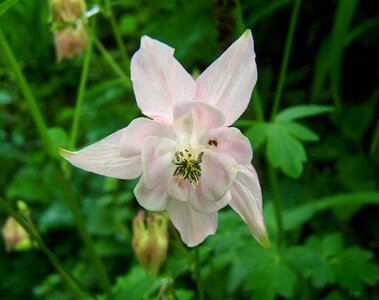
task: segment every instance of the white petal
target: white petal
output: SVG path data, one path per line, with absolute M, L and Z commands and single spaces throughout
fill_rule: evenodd
M 119 144 L 122 135 L 126 128 L 124 128 L 112 134 L 100 141 L 77 152 L 72 152 L 62 149 L 60 150 L 60 154 L 73 165 L 84 170 L 98 174 L 121 179 L 133 179 L 141 175 L 142 169 L 141 157 L 138 155 L 129 157 L 125 157 L 121 155 Z
M 155 211 L 161 211 L 166 209 L 166 205 L 168 197 L 166 186 L 162 185 L 158 185 L 151 189 L 147 189 L 144 183 L 143 174 L 135 188 L 134 191 L 135 196 L 139 204 L 144 208 L 148 210 Z
M 232 196 L 232 200 L 229 205 L 236 211 L 248 226 L 252 234 L 261 245 L 265 247 L 269 247 L 269 242 L 262 211 L 262 195 L 258 177 L 254 168 L 251 165 L 247 167 L 241 167 L 238 173 L 235 181 L 231 189 Z
M 143 114 L 155 119 L 168 123 L 172 123 L 173 114 L 172 110 L 175 103 L 192 100 L 196 92 L 196 85 L 193 79 L 173 56 L 174 49 L 154 39 L 144 36 L 141 40 L 141 44 L 140 48 L 134 55 L 131 62 L 131 78 L 137 103 Z
M 194 101 L 192 102 L 184 102 L 179 104 L 174 107 L 174 121 L 173 128 L 176 133 L 182 138 L 189 140 L 191 144 L 196 144 L 200 137 L 208 132 L 213 129 L 221 127 L 225 122 L 225 118 L 222 112 L 216 108 L 202 102 Z
M 192 189 L 189 198 L 189 203 L 191 207 L 195 210 L 200 213 L 208 213 L 215 212 L 223 208 L 230 203 L 231 199 L 231 193 L 229 190 L 220 200 L 216 201 L 210 201 L 202 197 L 202 194 L 200 193 L 192 187 Z
M 172 175 L 169 179 L 167 188 L 170 198 L 180 201 L 187 201 L 189 196 L 189 194 L 191 187 L 191 183 L 187 180 L 179 180 L 178 182 L 178 178 L 173 176 L 173 174 L 170 175 Z
M 128 157 L 139 155 L 141 154 L 145 139 L 148 137 L 153 136 L 175 139 L 175 133 L 169 128 L 156 121 L 145 118 L 138 118 L 133 120 L 123 132 L 120 141 L 120 150 L 122 155 Z
M 206 149 L 202 158 L 203 162 L 201 163 L 202 171 L 198 186 L 196 192 L 200 195 L 199 197 L 213 202 L 218 201 L 225 196 L 225 194 L 229 191 L 231 186 L 234 181 L 238 171 L 239 166 L 234 159 L 227 155 L 213 152 Z
M 146 139 L 146 141 L 143 147 L 142 155 L 143 175 L 144 183 L 146 188 L 150 189 L 154 187 L 158 184 L 163 185 L 166 189 L 170 177 L 173 177 L 175 166 L 172 162 L 175 156 L 176 148 L 176 143 L 170 139 L 154 137 L 154 136 Z
M 241 133 L 239 129 L 232 127 L 224 127 L 214 131 L 210 131 L 207 135 L 202 138 L 202 144 L 206 146 L 209 150 L 220 153 L 227 154 L 237 161 L 240 165 L 247 165 L 251 163 L 253 157 L 253 153 L 251 145 L 248 139 Z
M 179 232 L 184 243 L 189 247 L 193 247 L 201 243 L 206 237 L 215 233 L 217 228 L 218 221 L 217 216 L 217 212 L 207 214 L 203 214 L 199 213 L 192 209 L 188 202 L 184 202 L 172 200 L 169 200 L 167 207 L 168 214 L 173 224 Z
M 255 61 L 255 55 L 252 35 L 250 30 L 248 30 L 235 42 L 210 66 L 200 75 L 196 82 L 198 89 L 196 99 L 203 101 L 216 107 L 224 112 L 226 119 L 226 125 L 232 124 L 245 110 L 250 100 L 251 94 L 257 79 L 257 69 Z

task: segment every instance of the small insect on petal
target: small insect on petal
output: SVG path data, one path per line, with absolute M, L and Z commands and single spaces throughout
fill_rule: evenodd
M 217 147 L 218 145 L 218 143 L 217 138 L 212 139 L 208 140 L 208 145 Z

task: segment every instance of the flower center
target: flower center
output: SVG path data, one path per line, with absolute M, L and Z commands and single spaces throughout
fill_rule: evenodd
M 198 183 L 201 176 L 202 168 L 201 170 L 202 157 L 205 152 L 200 152 L 196 160 L 189 150 L 185 148 L 184 152 L 178 150 L 175 154 L 175 159 L 171 161 L 177 166 L 173 176 L 179 176 L 178 183 L 182 179 L 187 179 L 191 182 L 195 188 Z

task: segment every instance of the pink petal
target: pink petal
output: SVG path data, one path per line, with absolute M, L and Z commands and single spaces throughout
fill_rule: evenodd
M 252 35 L 250 30 L 248 30 L 235 42 L 210 66 L 204 71 L 196 81 L 198 89 L 196 98 L 222 110 L 226 118 L 226 125 L 232 124 L 245 110 L 250 100 L 251 94 L 257 79 L 257 69 L 255 61 L 255 55 Z
M 144 173 L 139 181 L 134 190 L 134 194 L 139 204 L 144 208 L 148 210 L 155 211 L 161 211 L 166 209 L 166 205 L 168 198 L 167 190 L 165 185 L 157 185 L 151 189 L 146 188 L 144 181 Z
M 212 151 L 229 155 L 234 159 L 241 165 L 250 165 L 253 157 L 253 152 L 249 140 L 241 133 L 239 129 L 232 127 L 224 127 L 221 129 L 217 129 L 212 135 L 212 131 L 206 136 L 202 138 L 202 144 Z
M 191 207 L 195 210 L 200 213 L 208 213 L 215 212 L 223 208 L 227 205 L 228 205 L 231 200 L 231 195 L 230 191 L 227 191 L 227 192 L 220 200 L 216 201 L 210 201 L 202 197 L 201 193 L 200 193 L 192 187 L 192 189 L 189 198 L 189 203 Z
M 62 149 L 60 150 L 60 154 L 73 165 L 84 170 L 98 174 L 121 179 L 133 179 L 141 175 L 142 169 L 141 159 L 139 155 L 128 157 L 122 156 L 119 145 L 121 137 L 127 129 L 125 128 L 112 134 L 100 141 L 77 152 L 72 152 Z
M 170 219 L 175 227 L 179 232 L 184 243 L 189 247 L 193 247 L 201 243 L 206 237 L 215 233 L 217 228 L 218 221 L 217 216 L 217 212 L 207 214 L 203 214 L 199 213 L 192 209 L 190 205 L 186 202 L 170 200 L 167 205 L 167 209 Z
M 174 111 L 174 120 L 173 129 L 181 138 L 186 139 L 192 144 L 196 144 L 199 138 L 200 137 L 205 134 L 212 129 L 217 128 L 221 126 L 225 123 L 225 117 L 221 111 L 205 103 L 199 102 L 184 102 L 175 106 Z
M 212 201 L 213 202 L 218 201 L 225 196 L 225 195 L 229 190 L 236 177 L 239 167 L 235 160 L 228 155 L 212 152 L 208 150 L 204 150 L 204 154 L 202 159 L 203 161 L 201 165 L 202 171 L 199 183 L 196 189 L 196 193 L 198 193 L 198 197 L 208 201 Z
M 258 177 L 254 168 L 251 165 L 247 167 L 241 167 L 238 173 L 235 181 L 231 189 L 232 196 L 232 200 L 229 205 L 236 211 L 248 226 L 255 239 L 264 247 L 269 247 L 269 242 L 262 211 L 262 195 Z
M 141 40 L 141 44 L 140 48 L 134 55 L 131 62 L 131 77 L 136 98 L 137 103 L 143 114 L 166 123 L 172 123 L 173 114 L 172 110 L 175 103 L 192 100 L 196 92 L 196 85 L 193 79 L 173 56 L 174 49 L 158 41 L 144 35 Z
M 181 201 L 188 201 L 189 194 L 191 187 L 191 183 L 187 180 L 180 180 L 178 181 L 177 177 L 171 176 L 169 179 L 167 187 L 169 196 L 174 200 Z
M 142 158 L 143 174 L 144 184 L 149 190 L 159 184 L 163 186 L 167 190 L 167 184 L 171 176 L 172 178 L 176 166 L 171 162 L 175 156 L 176 148 L 176 143 L 169 139 L 152 136 L 152 137 L 147 138 L 144 144 L 142 152 Z
M 131 122 L 127 128 L 123 132 L 120 142 L 120 150 L 122 155 L 127 157 L 139 155 L 141 154 L 145 139 L 148 137 L 153 136 L 175 139 L 175 135 L 173 131 L 169 128 L 153 120 L 148 119 L 144 118 L 137 118 Z

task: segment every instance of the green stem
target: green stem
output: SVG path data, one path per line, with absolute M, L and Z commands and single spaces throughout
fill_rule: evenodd
M 130 89 L 131 87 L 131 83 L 130 79 L 122 69 L 113 58 L 100 41 L 100 40 L 96 38 L 95 37 L 94 42 L 97 48 L 100 52 L 103 57 L 118 76 L 122 79 L 125 84 L 126 87 Z
M 107 8 L 109 16 L 110 22 L 114 36 L 120 52 L 121 57 L 125 70 L 129 70 L 130 66 L 130 60 L 127 54 L 127 51 L 122 39 L 122 36 L 118 26 L 112 9 L 110 4 L 110 0 L 105 0 L 105 4 Z
M 75 148 L 79 126 L 82 105 L 88 77 L 90 61 L 91 61 L 93 41 L 93 37 L 94 36 L 90 35 L 85 53 L 83 65 L 80 79 L 78 91 L 76 101 L 75 111 L 70 134 L 69 146 L 71 149 Z
M 102 263 L 95 251 L 92 240 L 85 226 L 81 216 L 79 206 L 72 194 L 62 169 L 58 165 L 55 159 L 55 152 L 53 149 L 46 125 L 41 113 L 39 107 L 15 57 L 14 56 L 12 51 L 1 30 L 0 31 L 0 45 L 3 50 L 2 52 L 5 59 L 9 64 L 15 76 L 21 91 L 25 98 L 30 111 L 46 150 L 51 159 L 62 188 L 65 198 L 68 203 L 74 218 L 75 223 L 86 247 L 88 253 L 92 259 L 104 288 L 110 296 L 111 285 Z
M 199 247 L 196 247 L 195 250 L 195 258 L 194 263 L 196 282 L 197 282 L 198 298 L 200 300 L 204 300 L 204 288 L 201 275 L 200 262 L 200 254 Z
M 45 254 L 57 271 L 62 277 L 63 279 L 77 296 L 81 299 L 86 299 L 86 294 L 81 288 L 78 283 L 65 269 L 62 264 L 59 260 L 49 249 L 41 237 L 38 233 L 33 225 L 26 222 L 23 217 L 20 216 L 4 199 L 0 197 L 0 206 L 22 226 L 32 239 L 36 241 L 39 247 Z
M 284 245 L 285 241 L 285 239 L 283 227 L 283 220 L 282 213 L 283 209 L 279 191 L 277 175 L 276 170 L 270 165 L 268 165 L 268 173 L 271 190 L 272 194 L 272 198 L 274 206 L 276 222 L 277 230 L 277 242 L 279 247 Z
M 29 109 L 45 148 L 48 154 L 51 158 L 55 158 L 55 153 L 54 153 L 52 144 L 49 137 L 47 127 L 43 117 L 36 101 L 30 88 L 12 51 L 1 29 L 0 30 L 0 46 L 2 54 L 4 61 L 8 62 L 14 74 L 19 87 L 27 103 Z
M 274 103 L 272 109 L 270 117 L 271 121 L 275 117 L 279 109 L 280 103 L 285 82 L 286 75 L 290 56 L 291 52 L 294 34 L 301 4 L 301 0 L 295 0 L 291 16 L 284 52 L 280 71 L 279 76 L 278 83 L 274 99 Z

